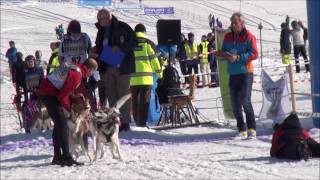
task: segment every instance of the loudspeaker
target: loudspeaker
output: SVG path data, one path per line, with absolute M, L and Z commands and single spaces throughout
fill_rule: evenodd
M 180 44 L 181 34 L 181 20 L 158 20 L 157 23 L 157 33 L 158 45 L 176 45 Z

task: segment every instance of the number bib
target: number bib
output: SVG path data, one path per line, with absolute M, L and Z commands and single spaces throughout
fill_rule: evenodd
M 64 83 L 67 77 L 68 73 L 70 69 L 75 70 L 80 73 L 81 73 L 80 69 L 76 65 L 72 64 L 69 62 L 65 62 L 56 69 L 51 73 L 47 76 L 49 81 L 58 89 L 62 89 Z
M 64 61 L 67 62 L 71 62 L 75 64 L 81 63 L 79 64 L 81 64 L 85 62 L 88 57 L 87 51 L 88 49 L 89 40 L 88 36 L 84 33 L 81 33 L 81 35 L 79 39 L 77 40 L 73 40 L 70 38 L 66 37 L 63 42 L 63 51 Z

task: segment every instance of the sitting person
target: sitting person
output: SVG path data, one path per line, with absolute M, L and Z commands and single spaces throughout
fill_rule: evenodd
M 306 160 L 312 157 L 320 157 L 320 143 L 311 138 L 307 131 L 303 129 L 300 123 L 297 115 L 292 113 L 280 124 L 276 124 L 274 127 L 274 134 L 273 132 L 271 151 L 270 150 L 271 157 L 276 157 L 282 159 L 288 159 L 299 160 L 303 159 Z

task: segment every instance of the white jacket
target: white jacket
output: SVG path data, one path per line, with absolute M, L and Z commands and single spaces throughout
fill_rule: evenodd
M 293 46 L 297 46 L 304 45 L 303 33 L 303 29 L 299 27 L 299 28 L 294 29 L 293 28 L 291 32 L 293 41 Z

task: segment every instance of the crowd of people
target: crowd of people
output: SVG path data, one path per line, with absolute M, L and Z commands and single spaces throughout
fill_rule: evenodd
M 163 70 L 163 63 L 159 61 L 159 48 L 146 36 L 147 28 L 139 22 L 133 30 L 127 23 L 120 20 L 105 8 L 98 11 L 96 25 L 97 31 L 94 47 L 91 43 L 91 40 L 87 34 L 81 31 L 81 26 L 78 20 L 70 21 L 67 28 L 67 33 L 62 36 L 61 41 L 50 43 L 52 53 L 47 65 L 43 59 L 41 51 L 37 50 L 34 55 L 27 55 L 24 60 L 21 52 L 17 52 L 14 41 L 9 42 L 10 47 L 7 52 L 12 79 L 15 84 L 17 96 L 23 94 L 25 103 L 31 99 L 41 99 L 54 123 L 53 135 L 54 155 L 52 164 L 82 165 L 73 159 L 69 153 L 66 118 L 62 110 L 70 111 L 70 98 L 72 94 L 81 93 L 89 100 L 91 107 L 91 112 L 95 112 L 99 109 L 103 110 L 114 105 L 118 99 L 127 94 L 131 93 L 132 99 L 126 102 L 120 110 L 121 114 L 121 122 L 120 131 L 130 131 L 131 113 L 137 127 L 146 127 L 150 102 L 151 85 L 155 84 L 153 80 L 155 73 L 161 81 Z M 243 138 L 256 137 L 255 117 L 251 102 L 251 95 L 253 79 L 253 68 L 252 61 L 256 59 L 258 54 L 255 36 L 250 31 L 246 29 L 244 16 L 240 13 L 234 13 L 230 19 L 231 23 L 230 32 L 226 34 L 221 51 L 216 51 L 214 33 L 209 33 L 201 36 L 201 43 L 197 45 L 193 32 L 188 33 L 187 38 L 181 33 L 181 43 L 176 46 L 177 52 L 174 56 L 174 63 L 179 62 L 182 75 L 198 74 L 200 68 L 201 76 L 197 76 L 197 85 L 215 87 L 219 86 L 217 67 L 217 57 L 227 61 L 229 78 L 229 86 L 233 113 L 237 121 L 239 136 Z M 122 60 L 116 62 L 112 59 L 102 59 L 105 48 L 111 48 L 112 53 L 124 54 Z M 300 53 L 305 54 L 305 46 L 301 44 L 300 39 L 295 41 L 295 34 L 297 30 L 292 30 L 295 46 L 295 57 Z M 284 55 L 290 54 L 283 45 L 280 52 Z M 95 94 L 95 88 L 98 88 L 99 102 Z M 242 114 L 242 107 L 246 115 L 246 123 Z M 183 83 L 189 84 L 187 76 Z M 17 102 L 20 108 L 21 101 L 19 97 Z M 283 29 L 289 28 L 287 23 Z M 296 29 L 299 25 L 293 25 Z

